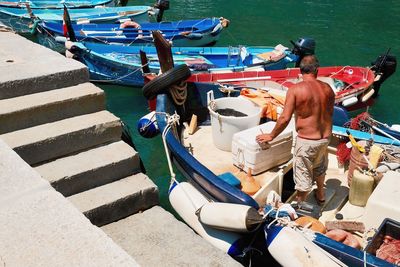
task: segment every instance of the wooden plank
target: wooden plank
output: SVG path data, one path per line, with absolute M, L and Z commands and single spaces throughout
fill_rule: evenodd
M 364 233 L 363 232 L 365 231 L 365 227 L 364 223 L 355 221 L 327 221 L 326 220 L 325 225 L 328 231 L 330 230 L 337 229 L 354 232 L 355 231 Z

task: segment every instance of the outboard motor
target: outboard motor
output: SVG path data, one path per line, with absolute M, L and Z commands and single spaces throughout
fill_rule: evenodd
M 290 41 L 293 45 L 292 53 L 293 53 L 298 56 L 298 59 L 295 66 L 299 68 L 300 63 L 304 56 L 308 55 L 312 55 L 315 54 L 316 43 L 314 39 L 313 38 L 303 37 L 304 38 L 300 38 L 297 42 Z
M 375 92 L 373 96 L 375 98 L 378 94 L 379 89 L 383 82 L 393 74 L 396 70 L 397 65 L 397 61 L 395 56 L 389 54 L 390 48 L 384 55 L 380 55 L 375 61 L 371 63 L 372 67 L 371 68 L 374 72 L 375 70 L 376 75 L 380 75 L 380 78 L 375 81 L 373 85 Z
M 163 15 L 164 11 L 169 9 L 169 0 L 157 0 L 157 1 L 154 5 L 154 7 L 159 9 L 159 11 L 157 17 L 157 22 L 161 22 L 162 20 Z

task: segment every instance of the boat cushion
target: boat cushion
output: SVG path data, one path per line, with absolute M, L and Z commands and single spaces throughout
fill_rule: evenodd
M 219 175 L 217 176 L 229 184 L 235 187 L 240 188 L 241 183 L 239 179 L 234 175 L 230 172 L 226 172 Z

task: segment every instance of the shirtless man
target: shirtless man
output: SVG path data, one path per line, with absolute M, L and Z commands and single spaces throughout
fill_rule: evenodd
M 329 85 L 316 79 L 319 65 L 318 59 L 313 55 L 308 55 L 303 58 L 300 64 L 300 69 L 303 81 L 290 88 L 287 93 L 285 102 L 284 109 L 271 133 L 258 135 L 255 140 L 260 143 L 269 142 L 279 135 L 286 127 L 291 119 L 293 112 L 295 115 L 295 121 L 297 136 L 294 154 L 293 166 L 295 186 L 298 202 L 304 201 L 306 197 L 311 190 L 313 181 L 316 181 L 317 187 L 316 197 L 318 204 L 322 205 L 325 201 L 324 186 L 325 175 L 328 163 L 327 152 L 327 148 L 332 131 L 332 119 L 335 96 L 333 91 Z

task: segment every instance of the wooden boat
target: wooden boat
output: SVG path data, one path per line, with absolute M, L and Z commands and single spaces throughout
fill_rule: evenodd
M 214 44 L 219 38 L 221 32 L 228 24 L 227 20 L 222 18 L 206 18 L 197 20 L 184 20 L 172 22 L 146 23 L 142 23 L 139 28 L 123 27 L 123 24 L 92 24 L 72 25 L 75 36 L 77 41 L 96 42 L 111 44 L 130 45 L 151 45 L 153 41 L 151 31 L 160 30 L 167 40 L 172 42 L 174 46 L 204 46 Z M 56 51 L 64 51 L 64 46 L 57 45 L 57 40 L 64 36 L 63 27 L 62 23 L 46 22 L 44 21 L 39 23 L 37 28 L 38 32 L 38 39 L 40 43 Z
M 158 9 L 148 6 L 109 7 L 102 6 L 94 8 L 78 8 L 69 10 L 70 17 L 73 24 L 98 23 L 122 23 L 127 20 L 134 20 L 140 23 L 148 22 L 149 18 L 158 14 Z M 0 20 L 7 26 L 11 27 L 16 32 L 24 33 L 25 32 L 31 32 L 32 24 L 42 20 L 43 21 L 51 21 L 59 23 L 62 23 L 63 19 L 63 9 L 33 9 L 35 10 L 21 8 L 7 7 L 0 7 Z
M 336 104 L 343 107 L 347 110 L 354 110 L 362 108 L 372 105 L 374 99 L 378 94 L 380 88 L 384 81 L 392 75 L 396 70 L 397 62 L 394 56 L 389 55 L 390 48 L 386 53 L 380 56 L 372 63 L 370 67 L 345 66 L 327 67 L 320 67 L 318 73 L 319 79 L 329 84 L 336 94 Z M 301 80 L 300 69 L 288 69 L 272 72 L 266 71 L 244 72 L 231 73 L 199 74 L 192 75 L 191 81 L 232 85 L 242 87 L 262 87 L 272 92 L 280 94 L 284 94 L 286 90 Z
M 171 204 L 177 213 L 198 233 L 217 247 L 238 259 L 243 252 L 250 247 L 264 251 L 264 256 L 268 257 L 267 247 L 259 246 L 255 247 L 245 241 L 256 237 L 260 232 L 242 233 L 243 229 L 233 231 L 231 224 L 224 225 L 233 214 L 238 214 L 239 207 L 244 206 L 259 210 L 264 207 L 268 195 L 272 190 L 285 197 L 289 204 L 294 188 L 290 186 L 292 178 L 290 172 L 292 165 L 292 159 L 283 160 L 277 151 L 290 151 L 291 142 L 289 148 L 280 146 L 281 141 L 271 144 L 272 147 L 276 146 L 267 159 L 263 156 L 253 159 L 251 155 L 260 153 L 261 148 L 252 150 L 257 145 L 254 140 L 256 135 L 262 131 L 266 132 L 265 124 L 258 125 L 248 130 L 243 130 L 235 135 L 247 136 L 247 143 L 241 147 L 245 164 L 240 161 L 239 153 L 240 149 L 229 151 L 224 151 L 217 148 L 213 136 L 214 128 L 222 127 L 225 132 L 224 117 L 221 125 L 211 120 L 211 126 L 207 106 L 205 93 L 210 87 L 205 90 L 202 83 L 187 83 L 187 98 L 183 108 L 173 103 L 170 96 L 163 94 L 157 96 L 156 122 L 163 134 L 165 145 L 171 160 L 184 176 L 184 181 L 177 181 L 173 172 L 171 172 L 172 181 L 169 192 L 169 196 Z M 343 135 L 334 135 L 329 150 L 329 166 L 326 178 L 326 193 L 329 209 L 320 211 L 319 221 L 323 222 L 335 220 L 336 213 L 345 214 L 345 219 L 351 220 L 363 213 L 367 214 L 365 223 L 376 229 L 379 225 L 370 222 L 367 217 L 379 217 L 383 220 L 385 216 L 400 216 L 399 209 L 383 215 L 375 213 L 374 202 L 364 208 L 356 207 L 347 201 L 349 190 L 347 183 L 347 172 L 340 168 L 336 156 L 336 144 L 340 142 Z M 322 236 L 315 240 L 310 240 L 330 253 L 335 252 L 334 257 L 338 257 L 345 264 L 351 266 L 364 266 L 363 258 L 364 252 Z M 239 206 L 216 211 L 224 217 L 215 224 L 205 224 L 198 219 L 198 209 L 213 202 L 234 204 Z M 258 171 L 252 176 L 260 187 L 253 195 L 247 194 L 240 189 L 248 178 L 246 163 L 256 166 L 267 160 L 279 160 L 273 168 L 263 171 Z M 370 253 L 366 254 L 367 266 L 391 266 Z M 179 127 L 178 120 L 180 125 L 189 125 L 193 114 L 197 115 L 197 128 L 192 136 L 188 134 L 190 127 Z M 391 199 L 378 199 L 384 205 L 397 206 Z M 214 94 L 225 98 L 216 85 L 212 89 Z M 313 204 L 313 210 L 318 208 L 312 195 L 306 201 Z M 281 244 L 282 257 L 288 257 L 288 251 Z M 240 142 L 232 137 L 232 147 Z M 393 172 L 395 179 L 400 179 L 400 174 Z M 175 120 L 176 124 L 169 129 L 171 122 Z M 176 111 L 179 115 L 179 119 L 173 115 Z M 274 252 L 270 252 L 274 257 L 278 257 Z M 241 217 L 241 221 L 246 221 L 245 217 Z M 236 245 L 243 244 L 242 248 Z M 225 136 L 219 138 L 226 140 Z M 306 245 L 302 243 L 297 245 Z
M 372 105 L 373 101 L 378 89 L 374 84 L 378 81 L 382 74 L 370 67 L 348 66 L 334 66 L 332 67 L 320 67 L 318 73 L 318 79 L 319 79 L 329 84 L 336 95 L 335 103 L 349 110 L 354 110 L 366 107 Z M 284 95 L 288 88 L 289 88 L 302 80 L 299 68 L 292 68 L 292 69 L 269 71 L 239 72 L 233 73 L 225 73 L 195 74 L 191 76 L 190 81 L 219 84 L 221 86 L 237 88 L 250 87 L 262 88 L 265 90 L 279 94 Z
M 226 91 L 216 84 L 189 81 L 185 85 L 181 83 L 191 75 L 186 65 L 172 66 L 171 55 L 166 55 L 163 50 L 164 57 L 159 59 L 164 73 L 151 80 L 144 88 L 147 97 L 157 97 L 157 110 L 139 129 L 143 130 L 156 123 L 161 132 L 171 177 L 169 197 L 172 206 L 182 219 L 200 235 L 218 248 L 244 263 L 254 249 L 261 251 L 263 258 L 273 256 L 279 263 L 296 266 L 315 266 L 393 266 L 389 263 L 368 252 L 362 251 L 313 232 L 307 234 L 303 227 L 293 225 L 288 219 L 288 214 L 281 220 L 278 213 L 283 211 L 282 206 L 275 211 L 275 215 L 270 214 L 271 208 L 267 209 L 268 204 L 278 202 L 274 192 L 281 196 L 281 201 L 286 204 L 292 203 L 294 188 L 291 171 L 292 167 L 291 152 L 292 142 L 295 129 L 292 121 L 285 131 L 266 147 L 256 144 L 255 137 L 260 133 L 270 131 L 274 125 L 274 121 L 258 124 L 262 108 L 238 91 Z M 365 207 L 356 206 L 348 201 L 349 189 L 346 171 L 337 163 L 336 148 L 341 139 L 333 135 L 328 149 L 329 155 L 329 164 L 325 179 L 326 204 L 321 206 L 317 204 L 312 191 L 307 200 L 310 209 L 303 209 L 301 204 L 296 211 L 301 215 L 308 214 L 323 223 L 336 220 L 336 215 L 340 212 L 344 220 L 361 220 L 368 228 L 372 227 L 377 228 L 386 216 L 400 221 L 400 210 L 397 204 L 400 199 L 397 190 L 391 190 L 400 177 L 400 173 L 390 172 L 385 174 L 369 198 Z M 226 116 L 218 109 L 230 109 L 245 113 L 243 117 Z M 183 174 L 183 180 L 177 180 L 172 164 Z M 284 229 L 304 229 L 296 234 L 281 230 Z M 259 210 L 265 210 L 260 219 L 256 215 Z M 250 183 L 258 185 L 253 188 L 247 187 Z M 264 243 L 258 244 L 259 238 L 264 239 Z M 352 186 L 349 191 L 351 200 L 351 190 L 357 190 Z M 285 222 L 284 227 L 278 226 Z M 281 227 L 274 231 L 275 226 Z M 364 197 L 366 193 L 358 195 Z M 289 214 L 289 207 L 285 205 Z
M 289 66 L 293 66 L 299 57 L 280 44 L 276 47 L 253 47 L 249 46 L 225 47 L 172 47 L 173 57 L 175 64 L 184 64 L 188 65 L 192 72 L 198 72 L 241 71 L 255 69 L 283 69 Z M 148 59 L 148 67 L 152 73 L 159 73 L 160 69 L 157 52 L 154 46 L 131 46 L 109 45 L 90 42 L 78 42 L 72 43 L 66 43 L 69 48 L 69 57 L 73 57 L 88 66 L 91 80 L 97 82 L 104 82 L 137 86 L 143 86 L 144 81 L 141 69 L 142 65 L 139 51 L 144 51 Z
M 27 4 L 33 9 L 60 9 L 64 8 L 64 5 L 70 8 L 90 8 L 98 6 L 115 6 L 120 4 L 120 2 L 116 0 L 69 0 L 65 1 L 49 0 L 37 0 L 27 1 L 12 0 L 8 1 L 0 1 L 0 7 L 16 8 L 25 9 Z

